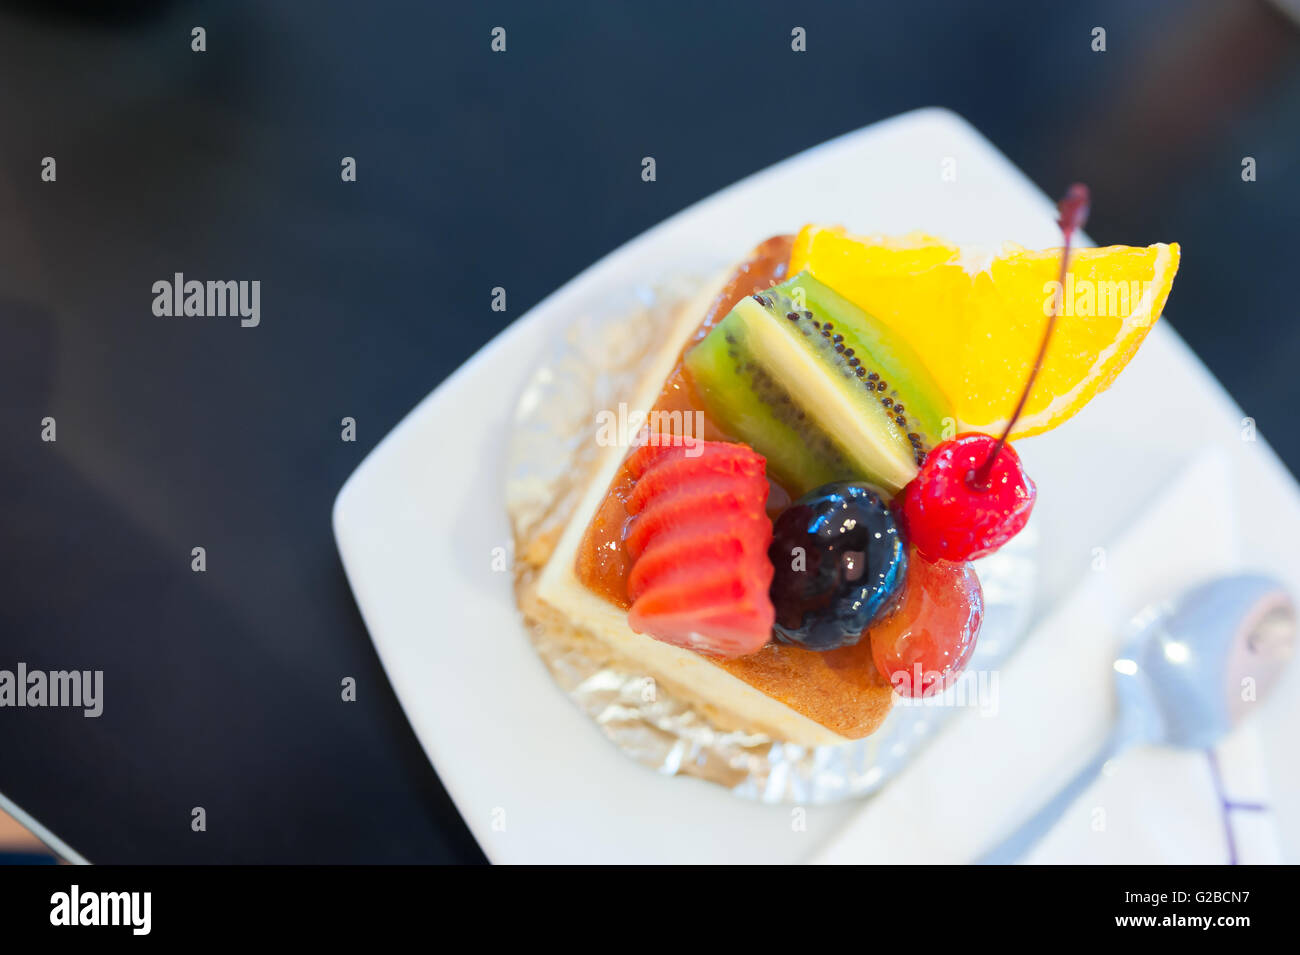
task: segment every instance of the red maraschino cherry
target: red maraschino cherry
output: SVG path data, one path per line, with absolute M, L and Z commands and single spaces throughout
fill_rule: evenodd
M 916 477 L 902 491 L 900 499 L 903 521 L 911 542 L 926 558 L 959 561 L 983 557 L 995 551 L 1023 528 L 1032 510 L 1036 494 L 1034 483 L 1024 474 L 1019 457 L 1006 442 L 1026 404 L 1048 348 L 1060 306 L 1059 297 L 1054 301 L 1032 371 L 1001 438 L 975 433 L 962 434 L 933 448 Z M 1064 288 L 1073 235 L 1086 222 L 1090 200 L 1086 185 L 1073 184 L 1058 205 L 1060 227 L 1064 236 L 1058 287 Z
M 1030 516 L 1036 497 L 1035 485 L 1025 474 L 1015 451 L 1009 444 L 997 451 L 993 466 L 981 487 L 974 483 L 974 476 L 996 450 L 997 440 L 983 433 L 966 433 L 938 445 L 930 452 L 919 475 L 901 491 L 901 508 L 908 539 L 929 560 L 967 561 L 986 556 L 998 549 L 1022 529 Z

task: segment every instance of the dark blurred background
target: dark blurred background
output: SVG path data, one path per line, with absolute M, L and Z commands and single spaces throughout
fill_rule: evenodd
M 1300 469 L 1300 430 L 1293 425 L 1300 333 L 1292 300 L 1300 200 L 1300 35 L 1281 5 L 1252 0 L 1159 0 L 839 3 L 643 4 L 244 2 L 0 2 L 0 668 L 103 668 L 111 700 L 98 721 L 67 711 L 0 710 L 0 790 L 94 862 L 481 861 L 384 680 L 338 562 L 328 521 L 334 493 L 365 454 L 422 396 L 506 324 L 593 261 L 682 207 L 807 146 L 910 108 L 942 104 L 964 115 L 1050 195 L 1083 178 L 1095 192 L 1090 234 L 1101 244 L 1180 240 L 1184 257 L 1169 317 L 1295 472 Z M 250 331 L 231 319 L 168 321 L 151 315 L 151 284 L 180 270 L 192 277 L 261 279 L 263 324 Z M 641 156 L 655 155 L 659 180 L 649 189 L 639 179 Z M 358 703 L 339 704 L 339 680 L 357 677 Z M 789 53 L 791 27 L 806 27 L 808 53 Z M 207 547 L 207 573 L 190 573 L 191 547 Z M 340 182 L 341 157 L 357 157 L 358 182 Z M 509 289 L 506 315 L 487 307 L 496 285 Z M 338 440 L 343 415 L 357 418 L 357 442 Z M 41 443 L 40 420 L 56 417 L 58 443 Z M 207 809 L 208 832 L 190 831 L 193 806 Z M 507 28 L 507 52 L 490 51 L 492 27 Z M 57 158 L 57 182 L 41 182 L 42 157 Z M 191 27 L 205 27 L 207 52 L 191 52 Z M 1244 156 L 1256 158 L 1257 182 L 1241 181 Z M 1106 29 L 1106 52 L 1091 50 L 1095 26 Z

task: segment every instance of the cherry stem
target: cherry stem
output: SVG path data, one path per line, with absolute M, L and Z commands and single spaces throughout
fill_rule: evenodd
M 1052 300 L 1052 306 L 1032 371 L 1020 396 L 1012 416 L 998 441 L 979 468 L 970 478 L 973 489 L 987 491 L 992 469 L 1010 434 L 1023 411 L 1035 381 L 1042 367 L 1063 298 L 1074 231 L 1082 228 L 1087 219 L 1090 207 L 1090 194 L 1086 185 L 1077 182 L 1069 188 L 1066 195 L 1058 204 L 1058 224 L 1064 236 L 1064 241 L 1058 278 L 1058 289 Z

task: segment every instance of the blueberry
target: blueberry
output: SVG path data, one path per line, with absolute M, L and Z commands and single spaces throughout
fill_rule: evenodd
M 770 554 L 775 570 L 771 593 L 776 612 L 775 628 L 779 640 L 822 651 L 856 644 L 871 623 L 891 610 L 906 575 L 907 564 L 903 537 L 880 493 L 867 484 L 841 481 L 820 487 L 801 497 L 776 519 Z

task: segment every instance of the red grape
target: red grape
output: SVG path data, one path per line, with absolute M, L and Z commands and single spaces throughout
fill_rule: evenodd
M 873 659 L 879 672 L 902 696 L 929 696 L 948 687 L 967 663 L 974 648 L 983 617 L 983 595 L 977 576 L 968 562 L 928 561 L 913 549 L 909 556 L 909 568 L 902 598 L 897 610 L 869 631 Z

